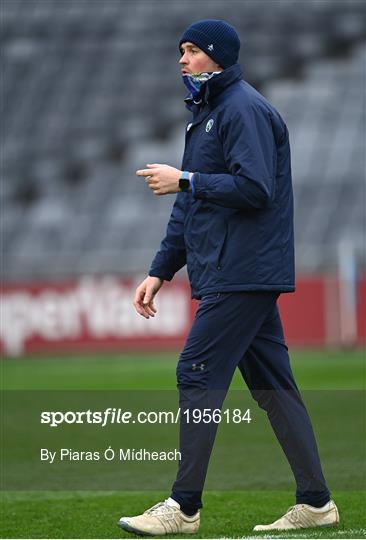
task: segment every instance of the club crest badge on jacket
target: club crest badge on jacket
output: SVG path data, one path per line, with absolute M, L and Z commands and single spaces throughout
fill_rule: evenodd
M 208 121 L 206 125 L 205 131 L 208 133 L 211 129 L 214 123 L 214 121 L 215 120 L 212 119 L 208 120 Z

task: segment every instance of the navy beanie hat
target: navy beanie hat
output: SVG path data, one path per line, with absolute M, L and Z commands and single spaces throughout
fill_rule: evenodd
M 240 46 L 240 40 L 235 28 L 228 23 L 222 20 L 206 19 L 197 22 L 188 27 L 182 36 L 179 43 L 179 49 L 184 42 L 190 42 L 195 44 L 209 56 L 218 64 L 225 69 L 237 63 Z

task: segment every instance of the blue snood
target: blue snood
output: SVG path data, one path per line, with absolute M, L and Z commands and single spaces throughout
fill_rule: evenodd
M 204 83 L 215 75 L 222 72 L 213 72 L 209 73 L 204 71 L 203 73 L 199 73 L 183 75 L 182 78 L 183 82 L 194 99 L 199 96 L 201 88 Z

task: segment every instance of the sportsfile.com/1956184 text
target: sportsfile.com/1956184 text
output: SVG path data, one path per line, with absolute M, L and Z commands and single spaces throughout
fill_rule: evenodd
M 85 410 L 83 411 L 42 411 L 40 417 L 40 422 L 51 427 L 58 427 L 63 424 L 93 424 L 103 427 L 113 424 L 177 424 L 181 418 L 184 423 L 232 423 L 236 424 L 241 423 L 245 423 L 249 424 L 252 420 L 250 409 L 243 410 L 236 408 L 233 409 L 227 408 L 223 410 L 206 408 L 184 409 L 179 408 L 175 411 L 128 411 L 117 408 L 107 408 L 102 411 Z

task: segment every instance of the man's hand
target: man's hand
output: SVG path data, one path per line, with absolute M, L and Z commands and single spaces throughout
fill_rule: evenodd
M 147 169 L 137 170 L 135 175 L 145 177 L 146 182 L 155 195 L 159 196 L 162 195 L 178 193 L 180 191 L 179 186 L 179 182 L 182 172 L 180 170 L 165 164 L 147 164 Z
M 156 277 L 148 276 L 137 288 L 135 294 L 133 305 L 138 313 L 147 319 L 154 316 L 157 311 L 154 304 L 154 298 L 157 293 L 163 284 L 163 280 Z

